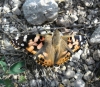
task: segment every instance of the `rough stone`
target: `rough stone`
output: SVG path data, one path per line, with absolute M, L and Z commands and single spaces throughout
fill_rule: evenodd
M 30 81 L 30 86 L 32 87 L 36 87 L 37 83 L 36 84 L 36 79 L 35 81 L 34 79 Z
M 31 0 L 26 0 L 26 1 L 23 5 L 23 12 L 26 19 L 30 24 L 35 25 L 40 25 L 47 21 L 54 21 L 54 19 L 56 19 L 58 15 L 58 7 L 57 3 L 53 0 L 33 0 L 35 1 Z
M 74 87 L 85 87 L 85 82 L 81 79 L 76 79 L 75 84 L 74 82 Z
M 59 72 L 60 67 L 58 66 L 57 68 L 55 65 L 54 70 L 55 72 Z
M 0 15 L 1 17 L 2 8 L 1 6 L 0 9 Z
M 64 78 L 63 77 L 62 82 L 64 85 L 64 86 L 68 86 L 66 87 L 70 86 L 71 82 L 70 84 L 70 80 Z
M 77 72 L 74 77 L 76 79 L 81 79 L 83 76 L 84 75 L 80 72 Z
M 69 69 L 68 69 L 65 74 L 67 78 L 73 78 L 75 74 L 75 73 L 73 70 Z
M 72 54 L 72 59 L 71 57 L 70 61 L 74 61 L 75 62 L 79 60 L 80 58 L 80 54 L 78 52 L 76 53 L 73 55 Z
M 57 25 L 64 26 L 66 27 L 67 25 L 67 27 L 74 23 L 74 22 L 78 20 L 78 19 L 77 15 L 73 14 L 69 14 L 71 15 L 64 15 L 64 17 L 58 17 L 57 21 L 56 22 Z
M 57 86 L 57 81 L 53 80 L 51 82 L 51 87 L 53 87 Z
M 84 76 L 84 79 L 90 81 L 88 80 L 92 80 L 91 79 L 93 75 L 94 74 L 90 71 L 87 71 Z
M 93 59 L 97 61 L 99 61 L 100 59 L 100 50 L 95 50 L 93 53 Z
M 83 53 L 81 56 L 81 57 L 84 61 L 87 57 L 87 54 Z
M 90 43 L 100 43 L 100 25 L 93 33 L 91 36 L 90 41 Z
M 87 73 L 88 70 L 88 66 L 85 64 L 83 64 L 84 68 Z
M 94 64 L 96 62 L 91 58 L 93 57 L 89 57 L 89 58 L 85 60 L 86 64 L 89 65 Z
M 63 71 L 67 70 L 66 69 L 66 66 L 62 66 L 61 69 Z
M 89 70 L 93 71 L 94 69 L 94 65 L 89 65 L 88 68 Z
M 14 8 L 12 10 L 13 14 L 20 15 L 21 14 L 21 10 L 20 12 L 19 8 L 21 4 L 21 1 L 19 0 L 12 0 L 8 2 L 10 3 L 9 4 Z
M 37 79 L 36 81 L 38 85 L 38 86 L 42 87 L 42 80 L 41 79 Z
M 69 62 L 70 67 L 71 66 L 75 66 L 74 62 L 70 61 L 72 62 Z
M 10 8 L 6 5 L 4 5 L 3 9 L 5 14 L 6 12 L 9 13 L 10 12 Z

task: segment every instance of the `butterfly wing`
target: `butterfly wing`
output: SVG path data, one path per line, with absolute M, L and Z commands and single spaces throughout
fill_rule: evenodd
M 58 42 L 59 42 L 58 46 L 57 47 L 56 54 L 57 52 L 56 56 L 57 55 L 55 58 L 55 63 L 59 65 L 60 65 L 68 61 L 73 53 L 79 50 L 81 46 L 81 45 L 85 39 L 82 35 L 74 35 L 76 36 L 72 35 L 66 35 L 64 36 L 60 36 L 60 38 Z M 57 38 L 59 36 L 55 37 L 56 35 L 53 37 Z M 56 41 L 55 43 L 57 44 Z
M 37 63 L 42 65 L 43 66 L 53 66 L 54 65 L 55 51 L 55 50 L 52 44 L 52 36 L 50 35 L 45 35 L 45 39 L 43 47 L 40 49 L 36 55 L 37 61 Z
M 71 49 L 71 47 L 70 49 L 67 43 L 61 36 L 59 31 L 57 30 L 55 30 L 52 40 L 52 43 L 54 44 L 52 44 L 55 50 L 55 54 L 54 63 L 58 65 L 60 65 L 69 60 L 70 56 L 73 52 Z
M 37 53 L 35 52 L 37 51 L 42 48 L 42 47 L 44 43 L 44 36 L 42 36 L 38 34 L 37 35 L 33 34 L 34 35 L 28 35 L 17 37 L 16 38 L 11 40 L 11 43 L 15 49 L 24 49 L 33 54 Z

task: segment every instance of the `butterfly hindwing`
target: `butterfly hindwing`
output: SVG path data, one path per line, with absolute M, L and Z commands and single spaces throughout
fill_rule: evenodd
M 38 63 L 44 66 L 52 66 L 54 63 L 55 54 L 55 50 L 53 46 L 52 45 L 52 36 L 50 35 L 45 35 L 45 39 L 43 47 L 39 50 L 37 54 L 36 53 L 37 61 Z

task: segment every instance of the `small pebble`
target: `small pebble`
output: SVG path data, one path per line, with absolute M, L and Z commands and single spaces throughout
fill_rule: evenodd
M 93 76 L 93 73 L 91 71 L 87 71 L 84 76 L 84 78 L 85 80 L 90 81 Z
M 69 69 L 68 69 L 65 74 L 65 76 L 69 79 L 74 77 L 75 73 L 73 70 Z

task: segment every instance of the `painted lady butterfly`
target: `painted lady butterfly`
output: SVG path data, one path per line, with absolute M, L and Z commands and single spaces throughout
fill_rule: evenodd
M 80 35 L 73 36 L 71 35 L 61 35 L 59 31 L 57 30 L 56 29 L 53 33 L 53 36 L 52 34 L 42 35 L 38 34 L 21 36 L 22 37 L 16 38 L 12 40 L 13 46 L 17 46 L 15 47 L 19 49 L 24 49 L 28 51 L 30 53 L 34 55 L 35 55 L 36 59 L 36 62 L 41 65 L 44 66 L 53 66 L 55 64 L 60 65 L 68 61 L 73 53 L 78 50 L 80 49 L 81 43 L 84 38 Z

